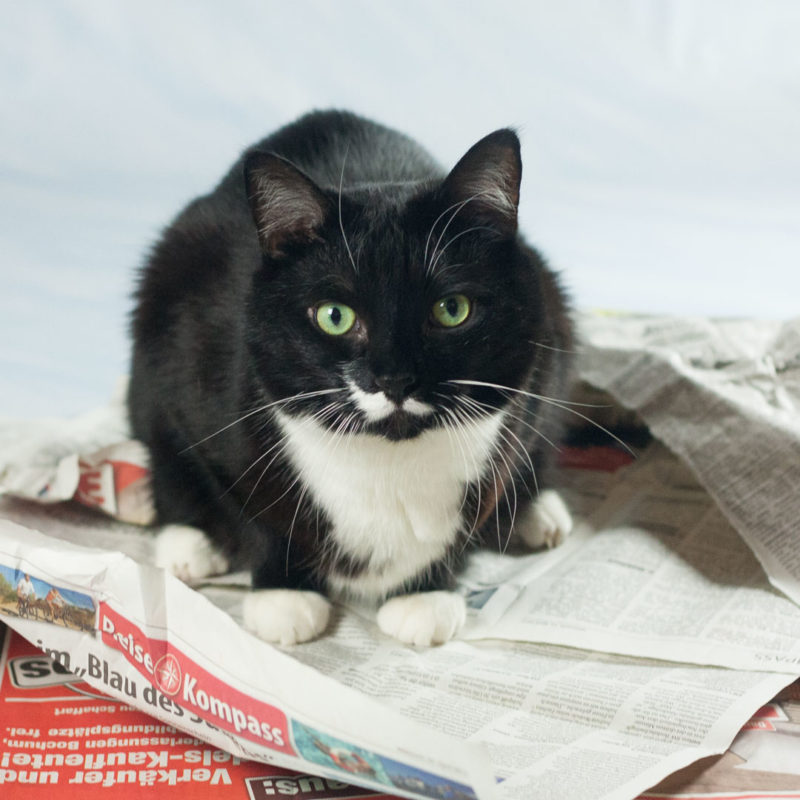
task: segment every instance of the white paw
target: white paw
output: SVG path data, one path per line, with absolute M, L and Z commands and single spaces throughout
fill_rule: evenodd
M 229 565 L 227 558 L 219 552 L 205 533 L 197 528 L 181 525 L 167 525 L 156 535 L 155 550 L 155 564 L 165 569 L 183 581 L 190 584 L 210 576 L 227 572 Z
M 317 592 L 285 589 L 255 590 L 246 595 L 243 604 L 243 622 L 245 628 L 263 640 L 284 645 L 291 645 L 311 640 L 323 632 L 327 626 L 330 614 L 330 602 Z
M 384 633 L 405 643 L 420 646 L 443 643 L 451 639 L 461 628 L 466 618 L 466 604 L 463 596 L 447 591 L 436 591 L 399 596 L 392 598 L 383 604 L 377 613 L 377 621 L 380 628 Z
M 555 490 L 546 490 L 541 492 L 538 498 L 520 520 L 517 529 L 520 537 L 529 548 L 536 549 L 544 546 L 551 548 L 560 545 L 573 528 L 573 521 L 570 513 L 560 495 Z

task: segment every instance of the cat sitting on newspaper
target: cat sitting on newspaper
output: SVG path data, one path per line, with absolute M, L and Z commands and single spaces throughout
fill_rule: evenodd
M 562 292 L 553 273 L 516 232 L 521 165 L 518 137 L 510 129 L 497 130 L 474 145 L 448 175 L 410 138 L 347 112 L 312 112 L 249 149 L 214 190 L 191 203 L 163 233 L 142 273 L 133 321 L 134 350 L 129 405 L 134 435 L 150 450 L 155 504 L 161 529 L 156 542 L 157 562 L 189 583 L 234 566 L 251 568 L 254 589 L 243 602 L 244 624 L 259 637 L 284 644 L 306 641 L 325 631 L 332 597 L 347 596 L 380 604 L 377 620 L 382 631 L 410 644 L 425 645 L 451 639 L 465 620 L 465 603 L 452 584 L 470 549 L 481 545 L 505 551 L 512 535 L 531 547 L 556 544 L 571 530 L 571 518 L 559 495 L 543 484 L 566 388 L 572 333 Z

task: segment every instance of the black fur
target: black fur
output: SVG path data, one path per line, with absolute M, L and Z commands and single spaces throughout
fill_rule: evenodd
M 271 410 L 251 411 L 300 393 L 342 386 L 343 367 L 364 391 L 384 390 L 400 399 L 407 393 L 437 407 L 441 413 L 421 418 L 401 413 L 369 425 L 355 413 L 343 429 L 360 429 L 395 440 L 412 438 L 451 419 L 443 409 L 464 413 L 455 396 L 471 397 L 486 409 L 509 408 L 510 435 L 496 466 L 505 483 L 498 491 L 491 476 L 469 491 L 463 519 L 481 518 L 481 530 L 471 540 L 505 547 L 510 519 L 506 500 L 515 489 L 520 504 L 535 494 L 535 480 L 515 441 L 525 443 L 540 487 L 552 449 L 530 426 L 551 440 L 557 437 L 554 408 L 536 399 L 488 387 L 447 383 L 451 379 L 483 381 L 555 398 L 565 398 L 572 334 L 561 288 L 538 254 L 516 234 L 516 212 L 521 166 L 517 136 L 510 130 L 497 131 L 476 145 L 447 176 L 413 140 L 346 112 L 315 112 L 273 134 L 250 149 L 211 193 L 192 202 L 165 231 L 142 272 L 133 321 L 134 348 L 129 403 L 133 433 L 150 448 L 158 522 L 192 524 L 206 531 L 236 564 L 252 568 L 256 587 L 307 587 L 323 590 L 329 573 L 356 575 L 363 566 L 323 546 L 329 522 L 307 494 L 301 502 L 302 485 L 279 447 L 262 457 L 281 438 Z M 308 311 L 327 299 L 343 302 L 357 310 L 361 322 L 345 336 L 331 337 L 317 329 Z M 429 314 L 436 300 L 456 292 L 470 297 L 474 307 L 466 324 L 450 329 L 435 326 Z M 464 550 L 463 541 L 454 543 L 449 562 L 436 564 L 395 591 L 444 587 Z M 330 394 L 284 403 L 282 411 L 294 415 L 321 412 L 331 401 Z M 347 400 L 347 413 L 327 417 L 325 424 L 338 428 L 355 406 Z

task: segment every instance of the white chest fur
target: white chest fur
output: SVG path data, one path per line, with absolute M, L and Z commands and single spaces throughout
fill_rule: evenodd
M 295 418 L 279 413 L 277 419 L 289 441 L 286 452 L 314 501 L 322 507 L 331 523 L 331 538 L 340 551 L 369 565 L 356 579 L 331 578 L 329 590 L 369 599 L 380 599 L 444 554 L 461 527 L 461 509 L 467 483 L 479 479 L 489 467 L 489 461 L 502 421 L 500 414 L 464 426 L 459 431 L 438 429 L 425 432 L 414 439 L 394 442 L 368 434 L 334 434 L 310 418 Z

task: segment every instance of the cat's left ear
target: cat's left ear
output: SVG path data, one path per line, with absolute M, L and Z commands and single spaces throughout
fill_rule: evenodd
M 467 217 L 492 227 L 503 236 L 513 236 L 517 228 L 517 215 L 522 168 L 519 139 L 513 130 L 507 128 L 495 131 L 482 139 L 467 152 L 448 175 L 443 186 L 446 199 L 450 205 L 464 203 L 458 213 L 459 217 Z
M 272 153 L 254 151 L 245 156 L 244 173 L 248 200 L 257 230 L 262 251 L 270 257 L 278 257 L 285 255 L 287 247 L 309 243 L 316 238 L 330 210 L 330 201 L 314 182 L 288 161 Z

